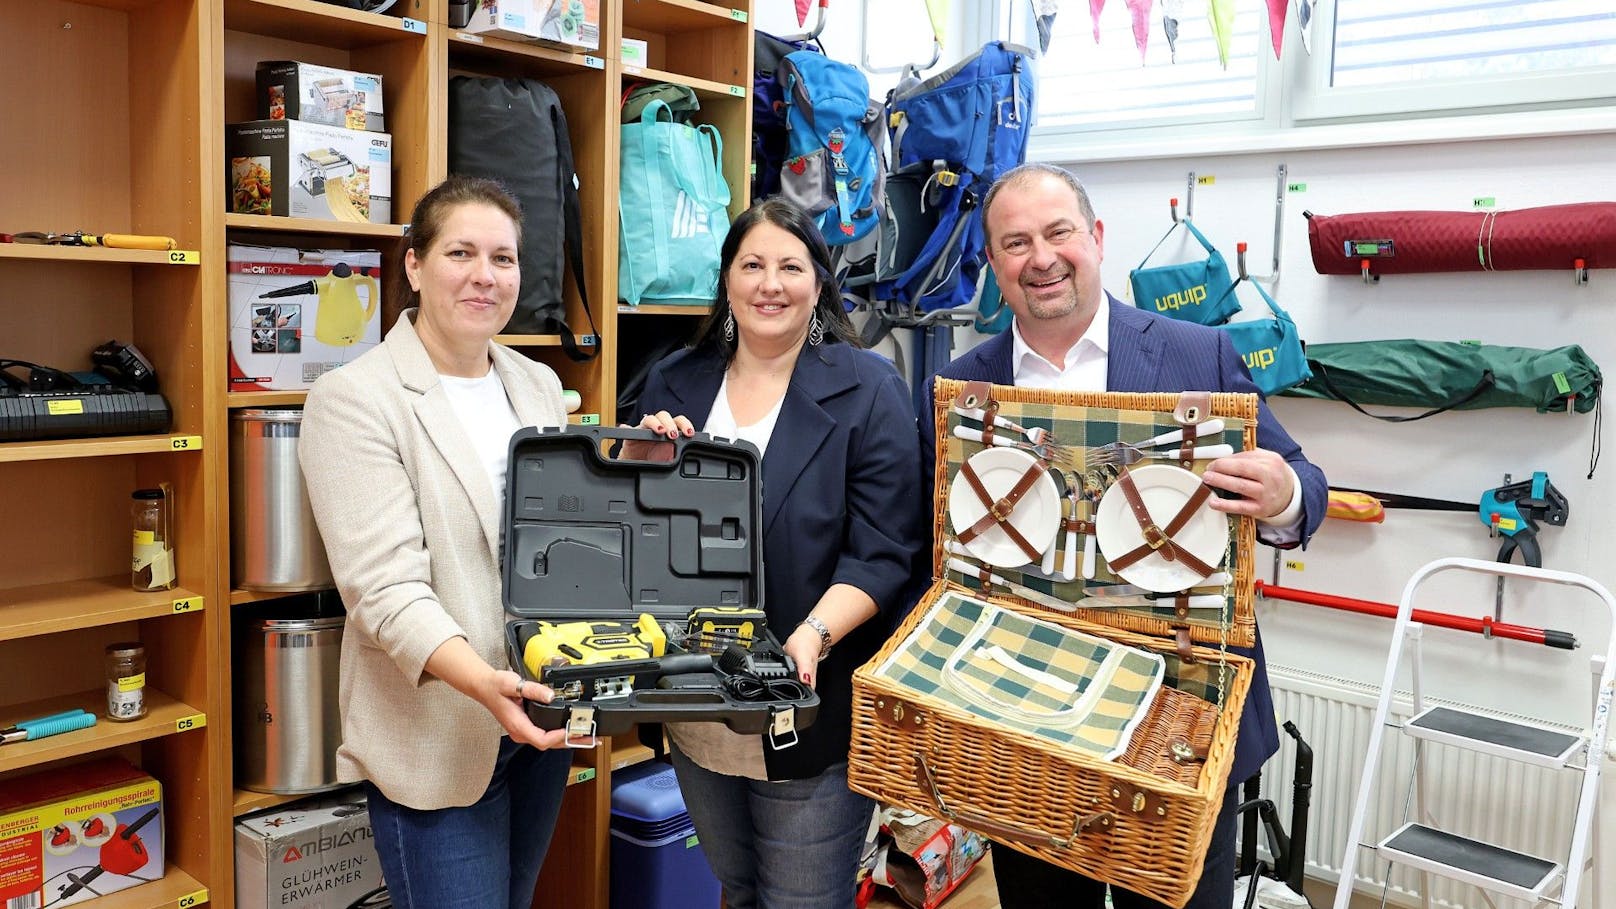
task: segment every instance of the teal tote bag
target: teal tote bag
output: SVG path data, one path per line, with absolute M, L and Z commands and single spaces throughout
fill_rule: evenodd
M 655 99 L 645 106 L 639 120 L 621 125 L 619 297 L 631 305 L 646 302 L 666 304 L 711 305 L 716 292 L 721 247 L 729 227 L 727 208 L 732 196 L 718 165 L 722 158 L 722 140 L 715 126 L 676 123 L 667 104 Z

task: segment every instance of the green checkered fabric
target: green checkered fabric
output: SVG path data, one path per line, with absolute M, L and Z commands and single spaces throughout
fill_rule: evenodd
M 1121 755 L 1163 681 L 1165 666 L 1161 656 L 1048 623 L 952 591 L 939 599 L 907 640 L 874 673 L 898 685 L 994 721 L 1008 729 L 1106 760 Z
M 1002 402 L 998 414 L 1028 429 L 1046 429 L 1057 443 L 1074 451 L 1080 462 L 1084 451 L 1116 441 L 1131 444 L 1180 428 L 1170 413 L 1106 408 L 1014 402 Z M 993 568 L 993 572 L 1009 581 L 1072 603 L 1083 597 L 1084 587 L 1123 582 L 1109 568 L 1096 549 L 1095 578 L 1090 580 L 1059 581 L 1016 568 Z M 1081 464 L 1057 464 L 1068 488 L 1081 479 L 1083 495 L 1090 503 L 1083 516 L 1091 516 L 1101 497 L 1118 477 L 1118 467 Z M 951 485 L 963 461 L 983 449 L 982 444 L 957 438 L 952 432 L 957 425 L 980 431 L 983 424 L 950 411 L 947 450 L 947 482 Z M 1212 630 L 1234 621 L 1234 599 L 1230 595 L 1223 610 L 1201 609 L 1192 611 L 1183 624 Z M 1225 428 L 1220 438 L 1198 439 L 1198 445 L 1229 444 L 1236 452 L 1243 447 L 1244 420 L 1223 416 Z M 1177 623 L 1172 607 L 1114 607 L 1115 612 L 1152 617 Z M 1064 556 L 1064 528 L 1057 535 L 1057 571 Z M 1234 536 L 1231 523 L 1230 546 L 1222 562 L 1232 572 Z M 1026 441 L 1018 433 L 1001 427 L 995 431 L 1002 437 Z M 951 578 L 974 585 L 976 579 L 949 572 Z M 1062 500 L 1062 517 L 1070 517 L 1071 502 Z M 1164 452 L 1176 450 L 1176 444 L 1151 449 Z M 1203 471 L 1208 461 L 1196 463 L 1196 472 Z M 946 525 L 950 540 L 954 539 L 952 525 Z

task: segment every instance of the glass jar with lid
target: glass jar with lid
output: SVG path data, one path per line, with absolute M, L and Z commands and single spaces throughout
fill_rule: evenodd
M 132 587 L 139 591 L 155 591 L 171 589 L 177 584 L 171 532 L 172 524 L 172 500 L 167 483 L 158 487 L 137 489 L 131 495 L 132 545 Z

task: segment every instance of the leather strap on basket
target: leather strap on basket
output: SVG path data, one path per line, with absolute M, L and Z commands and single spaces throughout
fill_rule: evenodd
M 958 534 L 959 542 L 966 544 L 994 526 L 1000 527 L 1030 561 L 1037 561 L 1042 555 L 1010 522 L 1015 506 L 1047 472 L 1047 466 L 1041 461 L 1036 461 L 1003 497 L 995 501 L 989 493 L 971 464 L 967 461 L 961 464 L 960 473 L 979 500 L 987 509 L 987 513 L 970 527 Z
M 1143 545 L 1108 562 L 1113 571 L 1126 568 L 1154 552 L 1160 554 L 1166 561 L 1177 561 L 1204 577 L 1213 573 L 1214 569 L 1174 542 L 1171 536 L 1181 530 L 1210 494 L 1210 488 L 1203 484 L 1192 494 L 1164 529 L 1159 527 L 1152 518 L 1128 470 L 1119 473 L 1116 485 L 1120 486 L 1145 539 Z
M 1193 468 L 1194 458 L 1193 453 L 1200 435 L 1198 431 L 1200 423 L 1210 418 L 1211 412 L 1211 396 L 1209 392 L 1183 392 L 1179 396 L 1173 412 L 1174 419 L 1180 424 L 1183 429 L 1178 455 L 1178 465 L 1187 470 Z

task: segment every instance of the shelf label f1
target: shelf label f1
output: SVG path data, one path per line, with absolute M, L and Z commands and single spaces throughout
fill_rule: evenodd
M 192 715 L 180 718 L 175 721 L 175 732 L 183 732 L 202 728 L 206 726 L 206 719 L 205 714 L 198 713 Z

